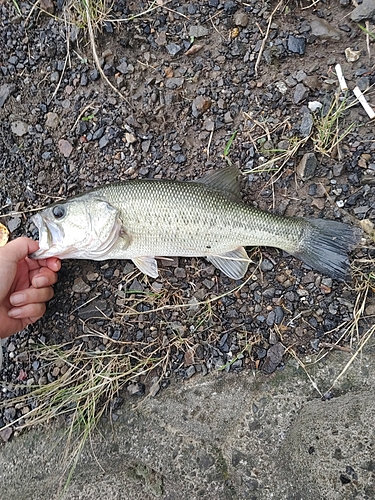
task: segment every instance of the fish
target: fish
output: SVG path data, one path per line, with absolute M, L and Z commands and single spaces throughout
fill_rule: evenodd
M 33 216 L 32 220 L 39 232 L 39 249 L 29 257 L 36 260 L 54 256 L 64 259 L 87 259 L 101 261 L 109 259 L 130 259 L 141 272 L 153 278 L 158 278 L 157 258 L 176 257 L 203 257 L 230 278 L 238 280 L 245 276 L 250 262 L 245 247 L 265 246 L 278 248 L 300 259 L 307 265 L 323 274 L 342 281 L 350 280 L 349 252 L 357 246 L 361 236 L 359 228 L 332 220 L 282 216 L 272 212 L 264 211 L 242 201 L 239 183 L 239 170 L 232 165 L 213 171 L 194 181 L 178 181 L 166 179 L 134 179 L 106 185 L 49 206 Z

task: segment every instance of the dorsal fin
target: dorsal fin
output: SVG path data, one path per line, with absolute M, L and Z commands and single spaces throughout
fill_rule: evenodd
M 242 201 L 238 179 L 239 171 L 237 167 L 233 166 L 229 166 L 217 171 L 213 171 L 206 174 L 201 178 L 196 181 L 205 185 L 213 189 L 220 191 L 226 195 L 226 196 L 235 201 Z

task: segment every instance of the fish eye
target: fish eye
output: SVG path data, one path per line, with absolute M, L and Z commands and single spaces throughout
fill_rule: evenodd
M 61 219 L 65 216 L 66 212 L 66 208 L 61 205 L 57 205 L 53 208 L 52 212 L 56 219 Z

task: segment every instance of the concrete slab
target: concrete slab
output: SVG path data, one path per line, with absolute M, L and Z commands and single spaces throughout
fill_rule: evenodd
M 155 398 L 129 399 L 117 412 L 118 420 L 114 422 L 103 421 L 90 443 L 86 445 L 65 493 L 59 496 L 58 490 L 64 471 L 64 451 L 66 439 L 62 428 L 35 430 L 15 438 L 0 449 L 1 498 L 8 500 L 81 499 L 151 500 L 157 498 L 168 500 L 288 499 L 305 500 L 348 500 L 353 498 L 370 499 L 375 497 L 375 436 L 374 432 L 375 398 L 373 391 L 375 379 L 374 347 L 369 347 L 365 355 L 355 361 L 335 389 L 336 397 L 323 402 L 311 382 L 292 359 L 284 370 L 269 377 L 243 372 L 239 375 L 219 373 L 174 383 Z M 320 391 L 324 393 L 349 359 L 348 354 L 332 354 L 309 369 Z

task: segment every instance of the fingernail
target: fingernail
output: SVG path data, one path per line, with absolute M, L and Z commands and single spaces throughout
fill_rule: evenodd
M 48 281 L 47 277 L 43 276 L 38 276 L 40 277 L 35 277 L 33 280 L 33 284 L 35 288 L 40 288 L 44 287 L 48 285 Z
M 14 308 L 9 311 L 8 312 L 8 316 L 12 318 L 17 318 L 21 316 L 22 314 L 22 309 L 20 308 Z
M 24 303 L 24 302 L 26 299 L 26 295 L 23 293 L 16 293 L 10 296 L 10 300 L 11 304 L 16 306 L 17 305 Z

